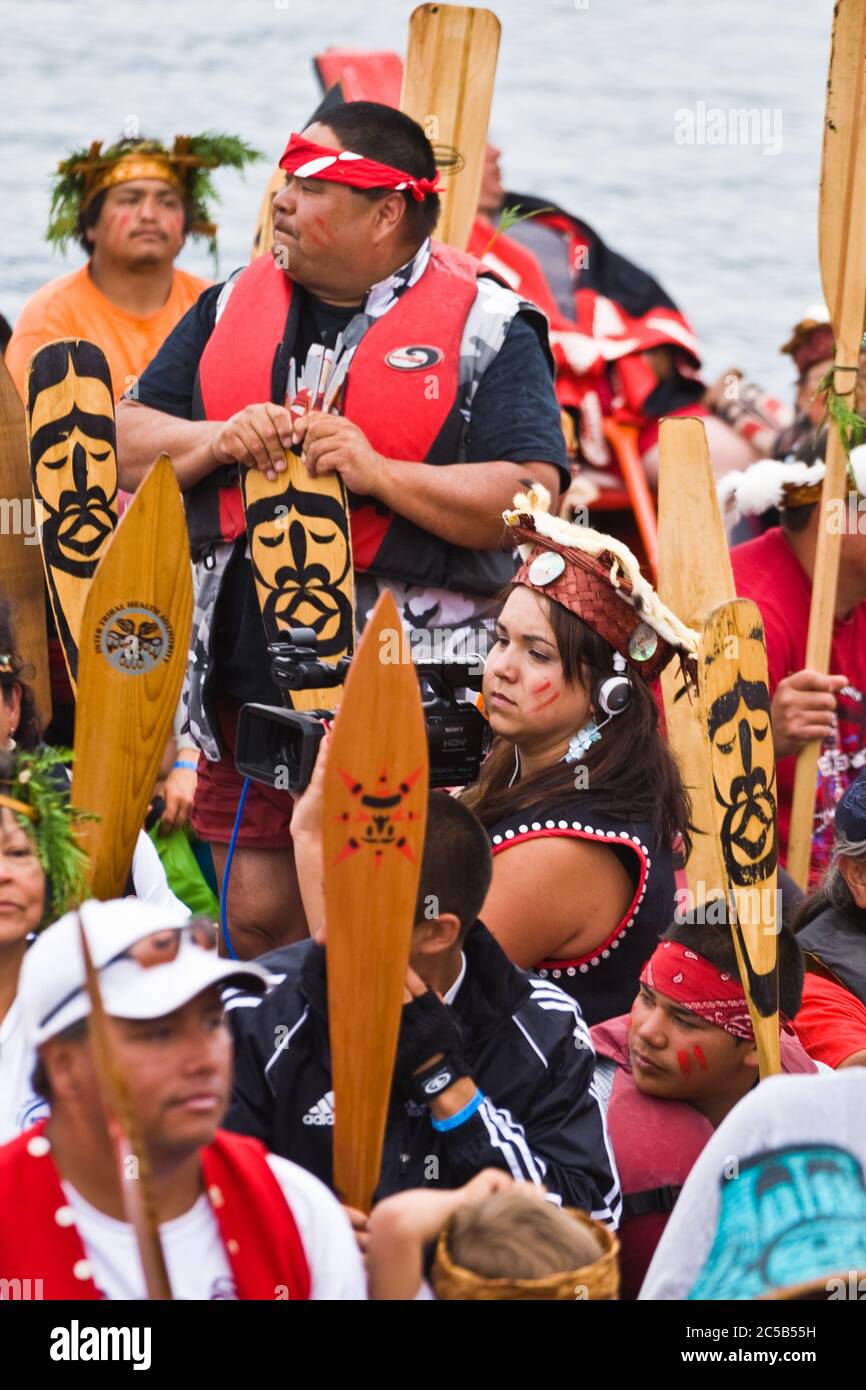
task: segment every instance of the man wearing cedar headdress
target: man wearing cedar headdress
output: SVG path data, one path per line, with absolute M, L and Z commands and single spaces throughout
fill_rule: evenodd
M 204 753 L 193 812 L 195 831 L 210 842 L 221 874 L 242 788 L 232 757 L 238 708 L 246 702 L 277 703 L 245 535 L 237 464 L 277 477 L 286 470 L 285 449 L 300 448 L 310 475 L 339 473 L 349 492 L 357 619 L 361 626 L 384 585 L 393 592 L 406 626 L 448 633 L 448 651 L 478 652 L 478 632 L 515 567 L 500 515 L 517 490 L 537 479 L 555 492 L 569 480 L 550 368 L 545 320 L 536 308 L 490 277 L 477 259 L 431 240 L 439 212 L 433 149 L 420 126 L 395 109 L 370 102 L 350 102 L 333 109 L 289 142 L 281 161 L 287 184 L 274 198 L 274 255 L 262 255 L 224 286 L 206 292 L 142 377 L 135 399 L 121 401 L 117 418 L 121 484 L 135 489 L 156 453 L 168 452 L 183 490 L 199 580 L 191 669 L 190 727 Z M 290 802 L 283 792 L 254 785 L 245 800 L 234 862 L 229 926 L 240 953 L 256 953 L 305 931 L 290 846 Z M 342 348 L 327 393 L 345 370 L 338 415 L 318 408 L 296 422 L 284 404 L 289 381 L 300 377 L 310 349 L 337 349 Z M 252 556 L 259 575 L 273 589 L 281 565 L 315 578 L 311 548 L 286 545 Z M 334 597 L 315 591 L 333 609 Z
M 207 134 L 197 137 L 178 136 L 170 149 L 157 141 L 127 138 L 104 150 L 99 141 L 61 161 L 55 178 L 47 240 L 60 248 L 76 239 L 89 258 L 85 266 L 40 288 L 22 308 L 6 353 L 6 363 L 23 398 L 27 362 L 36 349 L 58 338 L 83 338 L 97 344 L 108 358 L 115 399 L 128 389 L 208 283 L 174 266 L 188 234 L 207 237 L 214 248 L 216 230 L 208 207 L 213 194 L 210 171 L 224 164 L 239 168 L 259 155 L 236 137 Z

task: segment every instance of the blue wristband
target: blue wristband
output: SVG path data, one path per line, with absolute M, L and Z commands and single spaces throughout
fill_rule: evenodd
M 182 759 L 178 759 L 173 766 L 173 770 L 178 769 L 183 769 L 197 771 L 197 763 L 190 760 Z
M 470 1102 L 455 1114 L 445 1119 L 440 1120 L 431 1115 L 431 1122 L 434 1129 L 440 1132 L 446 1132 L 458 1128 L 471 1118 L 478 1110 L 486 1098 L 479 1088 Z

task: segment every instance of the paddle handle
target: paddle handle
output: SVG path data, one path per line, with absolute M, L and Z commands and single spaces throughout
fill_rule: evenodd
M 806 655 L 807 669 L 826 674 L 829 668 L 841 546 L 841 528 L 829 524 L 829 508 L 845 497 L 847 458 L 838 430 L 830 426 L 826 456 L 826 470 L 820 503 L 821 513 L 814 570 Z M 807 889 L 810 865 L 818 764 L 822 742 L 814 739 L 797 756 L 788 849 L 787 870 L 802 889 Z

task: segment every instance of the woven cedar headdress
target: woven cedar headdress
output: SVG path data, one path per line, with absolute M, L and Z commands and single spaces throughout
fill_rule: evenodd
M 812 505 L 820 500 L 825 468 L 824 460 L 819 459 L 812 463 L 793 459 L 788 460 L 764 459 L 756 462 L 742 472 L 733 471 L 723 476 L 716 486 L 722 512 L 734 522 L 747 515 L 761 515 L 772 508 L 783 509 Z M 850 450 L 848 471 L 848 492 L 866 497 L 866 444 Z
M 261 154 L 236 136 L 210 132 L 197 136 L 177 136 L 171 149 L 158 141 L 128 139 L 104 149 L 101 141 L 94 141 L 89 148 L 76 151 L 60 163 L 54 180 L 47 240 L 61 247 L 76 236 L 79 216 L 98 194 L 113 186 L 136 179 L 158 179 L 167 183 L 180 194 L 188 208 L 190 235 L 207 237 L 214 251 L 216 226 L 212 219 L 212 204 L 218 197 L 209 172 L 223 165 L 241 170 L 246 164 L 262 158 Z
M 74 831 L 77 823 L 93 818 L 71 806 L 65 765 L 71 760 L 72 751 L 42 746 L 34 750 L 0 755 L 0 807 L 12 812 L 19 824 L 33 840 L 37 855 L 47 880 L 46 902 L 40 928 L 54 921 L 84 895 L 87 857 L 77 844 Z
M 502 515 L 514 534 L 523 563 L 512 581 L 537 591 L 577 615 L 612 647 L 647 682 L 653 681 L 673 657 L 678 655 L 688 671 L 696 659 L 700 635 L 683 624 L 662 602 L 643 576 L 635 556 L 617 539 L 550 514 L 548 493 L 540 485 L 514 498 L 514 509 Z

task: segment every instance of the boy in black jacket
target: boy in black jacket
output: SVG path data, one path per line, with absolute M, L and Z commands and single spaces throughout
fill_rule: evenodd
M 491 1165 L 545 1186 L 556 1200 L 585 1210 L 615 1228 L 622 1200 L 602 1115 L 593 1087 L 594 1051 L 577 1004 L 556 987 L 513 966 L 477 917 L 491 879 L 491 858 L 487 834 L 469 810 L 444 792 L 431 793 L 406 993 L 377 1199 L 401 1190 L 430 1184 L 452 1189 Z M 316 939 L 273 951 L 259 960 L 278 982 L 265 1000 L 239 995 L 226 1002 L 236 1047 L 234 1089 L 226 1126 L 262 1139 L 273 1152 L 289 1157 L 331 1184 L 333 1107 L 328 1036 L 325 951 Z M 292 822 L 300 840 L 316 818 L 308 812 L 322 782 L 319 769 Z M 298 845 L 299 871 L 306 857 Z

